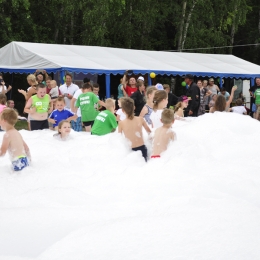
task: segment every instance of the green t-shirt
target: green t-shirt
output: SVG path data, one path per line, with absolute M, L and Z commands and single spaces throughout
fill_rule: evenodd
M 260 88 L 257 88 L 254 94 L 255 96 L 255 104 L 260 105 Z
M 40 98 L 36 95 L 35 95 L 31 97 L 32 99 L 32 107 L 36 107 L 36 112 L 39 113 L 43 113 L 48 112 L 49 108 L 50 99 L 48 94 L 47 94 L 42 98 Z
M 94 107 L 94 104 L 99 102 L 99 100 L 97 96 L 93 93 L 91 92 L 87 92 L 80 95 L 79 96 L 76 103 L 76 107 L 80 107 L 81 111 L 82 122 L 85 122 L 94 121 L 98 113 Z
M 110 134 L 113 129 L 116 129 L 117 125 L 116 117 L 115 116 L 111 111 L 107 110 L 100 112 L 97 116 L 92 127 L 91 132 L 94 135 L 99 135 L 99 136 L 108 134 L 109 132 Z

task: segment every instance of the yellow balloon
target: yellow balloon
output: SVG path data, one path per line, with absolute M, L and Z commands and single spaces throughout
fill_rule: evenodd
M 155 78 L 156 74 L 153 72 L 151 72 L 150 75 L 151 78 Z

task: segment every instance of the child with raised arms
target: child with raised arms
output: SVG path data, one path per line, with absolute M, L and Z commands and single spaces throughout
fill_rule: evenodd
M 98 98 L 92 91 L 92 85 L 89 83 L 84 83 L 82 87 L 82 93 L 78 98 L 76 102 L 76 108 L 80 108 L 81 109 L 81 113 L 82 121 L 85 127 L 86 131 L 86 132 L 90 132 L 95 119 L 98 113 L 94 107 L 96 103 L 105 107 L 105 103 Z
M 174 119 L 183 119 L 184 117 L 184 109 L 187 108 L 189 101 L 188 97 L 186 96 L 181 96 L 180 98 L 179 96 L 178 102 L 175 107 L 174 110 Z
M 152 124 L 152 128 L 156 129 L 157 128 L 161 126 L 162 126 L 161 117 L 162 112 L 165 107 L 166 109 L 166 107 L 168 103 L 168 95 L 166 91 L 164 90 L 157 90 L 154 95 L 153 102 L 154 106 L 153 107 L 153 111 L 150 116 L 150 117 Z
M 120 121 L 118 127 L 118 131 L 119 133 L 123 133 L 127 139 L 131 142 L 131 146 L 133 151 L 141 151 L 146 162 L 147 160 L 147 149 L 144 143 L 142 131 L 142 127 L 144 127 L 147 132 L 150 133 L 151 131 L 150 129 L 143 118 L 134 116 L 134 101 L 130 98 L 122 98 L 121 100 L 122 110 L 126 115 L 126 119 L 122 121 Z
M 70 122 L 66 120 L 61 120 L 63 121 L 60 121 L 57 128 L 58 132 L 59 133 L 54 134 L 54 137 L 60 140 L 66 141 L 69 137 L 69 135 L 71 131 L 71 127 Z
M 69 110 L 65 108 L 65 101 L 63 97 L 58 97 L 56 101 L 56 108 L 50 115 L 48 119 L 48 121 L 52 124 L 54 129 L 57 130 L 59 122 L 63 120 L 67 120 L 69 122 L 72 120 L 76 120 L 77 116 Z
M 21 135 L 14 127 L 18 119 L 18 115 L 16 111 L 15 110 L 10 108 L 5 108 L 0 115 L 0 124 L 2 129 L 6 131 L 3 138 L 2 144 L 0 150 L 0 156 L 4 156 L 8 150 L 9 153 L 12 161 L 12 167 L 14 171 L 19 171 L 23 169 L 28 166 L 31 159 L 30 153 L 29 149 L 27 145 L 24 141 Z
M 109 98 L 105 100 L 106 110 L 103 111 L 99 113 L 95 119 L 93 126 L 91 130 L 91 134 L 93 135 L 97 135 L 101 136 L 115 131 L 117 127 L 117 123 L 116 118 L 114 114 L 115 108 L 115 102 L 113 99 Z
M 153 141 L 152 152 L 151 158 L 160 158 L 161 153 L 167 150 L 168 145 L 170 142 L 175 140 L 176 136 L 176 135 L 171 129 L 172 125 L 174 122 L 174 111 L 171 109 L 164 109 L 161 116 L 161 120 L 163 125 L 155 130 Z
M 37 94 L 35 95 L 30 97 L 26 104 L 25 109 L 24 107 L 24 112 L 29 114 L 30 116 L 30 120 L 31 130 L 38 130 L 47 129 L 49 128 L 48 119 L 48 113 L 52 113 L 53 105 L 50 97 L 46 92 L 46 86 L 41 83 L 36 86 Z
M 152 120 L 151 122 L 150 116 L 153 111 L 154 103 L 153 104 L 154 95 L 157 90 L 158 89 L 154 86 L 151 86 L 146 89 L 146 103 L 141 112 L 139 116 L 144 118 L 149 125 L 152 125 Z

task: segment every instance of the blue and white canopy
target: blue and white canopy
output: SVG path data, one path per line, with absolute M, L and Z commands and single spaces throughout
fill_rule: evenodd
M 254 78 L 260 76 L 260 66 L 257 65 L 231 55 L 190 53 L 137 50 L 90 46 L 67 45 L 19 42 L 12 42 L 0 49 L 0 72 L 30 73 L 38 69 L 44 69 L 48 72 L 67 71 L 79 73 L 104 74 L 123 74 L 126 69 L 133 70 L 135 74 L 144 74 L 154 72 L 157 74 L 176 75 L 192 74 L 198 76 L 228 77 L 237 78 Z

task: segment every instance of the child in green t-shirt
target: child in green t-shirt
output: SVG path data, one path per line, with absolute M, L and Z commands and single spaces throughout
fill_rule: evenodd
M 257 88 L 254 93 L 255 100 L 255 104 L 257 108 L 255 116 L 255 119 L 259 120 L 260 108 L 260 88 Z
M 76 107 L 81 109 L 81 118 L 82 122 L 85 126 L 86 132 L 90 132 L 95 119 L 98 113 L 94 107 L 94 104 L 98 103 L 99 104 L 105 107 L 105 103 L 103 101 L 99 100 L 97 96 L 92 92 L 92 85 L 89 83 L 85 83 L 82 87 L 82 92 L 83 92 L 78 98 L 76 102 Z
M 95 135 L 99 135 L 99 136 L 108 134 L 115 131 L 117 127 L 117 123 L 116 118 L 114 114 L 115 106 L 115 102 L 113 99 L 109 98 L 105 101 L 106 110 L 99 113 L 94 122 L 93 126 L 91 130 L 91 134 Z

